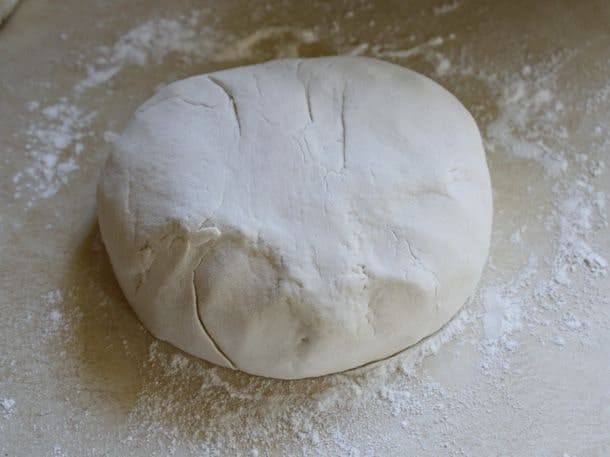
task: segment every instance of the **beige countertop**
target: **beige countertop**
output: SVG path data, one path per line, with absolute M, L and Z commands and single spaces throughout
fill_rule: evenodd
M 610 190 L 610 4 L 606 1 L 360 1 L 348 2 L 236 1 L 208 2 L 24 0 L 0 30 L 0 256 L 0 452 L 2 456 L 249 455 L 433 456 L 444 455 L 610 456 L 610 235 L 607 218 Z M 283 382 L 254 377 L 211 366 L 152 338 L 140 325 L 119 290 L 99 237 L 95 216 L 95 185 L 111 143 L 135 108 L 161 85 L 189 75 L 279 57 L 335 54 L 367 55 L 386 59 L 427 74 L 453 92 L 476 117 L 484 137 L 493 184 L 495 211 L 491 258 L 476 296 L 447 327 L 415 347 L 391 359 L 354 372 L 310 380 Z

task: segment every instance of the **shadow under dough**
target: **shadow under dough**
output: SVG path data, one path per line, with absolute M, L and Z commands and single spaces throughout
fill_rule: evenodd
M 114 423 L 136 426 L 158 425 L 184 439 L 202 439 L 206 429 L 218 429 L 213 425 L 227 420 L 248 422 L 267 413 L 271 407 L 275 412 L 304 407 L 314 397 L 333 385 L 332 376 L 304 380 L 288 381 L 263 378 L 216 366 L 187 354 L 168 344 L 157 340 L 145 330 L 127 302 L 114 275 L 110 262 L 101 240 L 97 221 L 92 221 L 86 235 L 71 254 L 68 271 L 61 286 L 64 292 L 63 311 L 65 316 L 73 316 L 69 334 L 61 340 L 67 361 L 78 380 L 79 390 L 77 401 L 86 405 L 94 404 L 98 414 L 107 414 Z M 245 405 L 250 411 L 244 415 Z
M 147 357 L 148 347 L 152 338 L 143 330 L 136 317 L 126 301 L 114 276 L 109 260 L 101 242 L 97 221 L 93 220 L 86 235 L 71 254 L 68 263 L 69 267 L 63 281 L 61 289 L 64 293 L 63 307 L 64 315 L 69 316 L 71 323 L 68 334 L 62 339 L 66 356 L 71 362 L 82 391 L 94 395 L 93 401 L 109 409 L 123 412 L 128 411 L 135 400 L 141 384 L 140 366 Z

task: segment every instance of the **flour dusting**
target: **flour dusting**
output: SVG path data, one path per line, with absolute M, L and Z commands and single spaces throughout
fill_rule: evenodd
M 5 397 L 0 399 L 0 405 L 3 409 L 5 413 L 10 413 L 15 405 L 16 401 L 14 399 Z
M 87 76 L 76 85 L 75 92 L 80 93 L 86 90 L 100 85 L 112 79 L 125 67 L 131 65 L 143 66 L 162 62 L 165 57 L 172 53 L 179 53 L 183 59 L 194 59 L 203 57 L 211 52 L 210 46 L 215 43 L 213 29 L 206 27 L 198 27 L 201 16 L 199 11 L 195 10 L 188 16 L 181 16 L 175 19 L 153 19 L 135 27 L 126 33 L 111 47 L 104 46 L 98 47 L 98 54 L 93 63 L 86 63 L 85 67 Z
M 483 414 L 499 399 L 515 410 L 522 407 L 512 396 L 509 388 L 525 345 L 552 357 L 572 346 L 589 346 L 592 328 L 610 328 L 609 316 L 598 311 L 610 306 L 609 298 L 600 293 L 599 283 L 607 280 L 610 258 L 599 242 L 599 234 L 608 232 L 607 158 L 610 147 L 610 133 L 606 125 L 590 125 L 590 150 L 576 150 L 572 145 L 577 130 L 567 112 L 574 102 L 558 75 L 571 56 L 559 54 L 536 62 L 524 58 L 515 69 L 500 63 L 473 61 L 458 32 L 440 36 L 362 42 L 328 38 L 337 54 L 367 55 L 418 68 L 467 100 L 472 92 L 489 94 L 490 107 L 468 106 L 479 122 L 491 167 L 515 166 L 523 213 L 507 217 L 501 204 L 515 192 L 499 182 L 493 186 L 497 197 L 493 246 L 506 245 L 493 252 L 478 293 L 441 331 L 394 357 L 349 372 L 318 379 L 284 382 L 238 374 L 189 357 L 161 342 L 152 342 L 143 360 L 136 360 L 139 380 L 119 436 L 105 437 L 127 454 L 146 446 L 151 455 L 304 455 L 398 455 L 390 434 L 409 436 L 416 452 L 437 455 L 466 455 L 461 437 L 478 435 L 466 427 L 464 418 L 490 419 Z M 97 111 L 86 110 L 83 96 L 120 79 L 125 68 L 143 72 L 172 55 L 190 63 L 213 62 L 224 64 L 250 58 L 262 47 L 271 48 L 275 57 L 298 56 L 304 45 L 312 46 L 322 40 L 317 28 L 297 29 L 281 23 L 238 38 L 221 34 L 208 25 L 203 14 L 195 12 L 187 16 L 148 20 L 82 58 L 83 74 L 71 93 L 49 104 L 33 100 L 25 107 L 32 122 L 23 132 L 29 164 L 13 176 L 14 197 L 26 209 L 56 196 L 79 169 L 92 144 L 116 141 L 117 132 L 105 125 L 96 125 Z M 115 323 L 105 314 L 120 301 L 100 288 L 96 303 L 79 303 L 67 308 L 78 292 L 67 287 L 49 292 L 40 299 L 40 308 L 23 320 L 23 332 L 31 331 L 33 322 L 41 320 L 46 332 L 39 337 L 41 363 L 69 358 L 55 347 L 65 347 L 77 329 L 86 334 L 91 328 L 106 331 L 95 343 L 104 349 L 102 354 L 136 354 L 126 340 L 107 340 Z M 48 449 L 51 455 L 65 455 L 75 432 L 71 424 L 92 419 L 89 412 L 69 403 L 66 422 L 57 422 L 57 444 Z M 440 379 L 433 366 L 437 358 L 445 363 L 474 364 L 473 376 L 465 381 Z M 605 109 L 610 93 L 610 82 L 588 96 L 583 111 Z M 12 395 L 0 398 L 3 416 L 21 414 L 22 400 Z M 433 6 L 432 13 L 441 17 L 466 6 L 454 1 Z M 537 191 L 549 197 L 546 205 L 530 209 L 527 193 Z M 78 385 L 79 402 L 97 392 Z M 84 309 L 97 318 L 82 331 Z M 439 447 L 429 449 L 426 444 L 432 432 Z M 378 432 L 381 419 L 387 420 L 387 434 Z M 125 388 L 119 382 L 112 395 L 119 395 Z M 502 259 L 498 252 L 511 252 L 510 258 Z
M 35 100 L 28 102 L 26 107 L 35 119 L 24 133 L 26 140 L 26 153 L 31 163 L 13 176 L 14 198 L 25 202 L 26 210 L 38 201 L 52 197 L 68 182 L 72 174 L 79 169 L 79 159 L 85 148 L 85 142 L 94 138 L 95 132 L 89 128 L 97 115 L 97 111 L 86 111 L 79 101 L 82 94 L 112 80 L 124 69 L 131 66 L 141 66 L 159 64 L 167 56 L 173 53 L 179 53 L 183 59 L 190 61 L 202 58 L 210 53 L 216 44 L 212 28 L 197 26 L 201 18 L 199 11 L 194 11 L 188 16 L 181 16 L 175 19 L 153 19 L 133 28 L 118 39 L 113 46 L 99 46 L 94 57 L 89 57 L 90 62 L 83 63 L 86 76 L 75 85 L 74 92 L 45 107 Z M 102 137 L 107 141 L 113 141 L 113 132 L 107 132 Z
M 459 8 L 460 4 L 457 0 L 453 0 L 453 1 L 446 3 L 444 3 L 439 6 L 437 6 L 433 7 L 433 11 L 435 15 L 443 15 L 451 13 L 455 11 Z
M 15 199 L 26 200 L 26 207 L 31 207 L 34 202 L 40 199 L 46 199 L 55 195 L 61 186 L 67 183 L 71 174 L 79 169 L 78 158 L 84 150 L 83 142 L 93 134 L 89 127 L 96 116 L 96 112 L 87 112 L 64 97 L 56 103 L 41 108 L 39 103 L 35 101 L 29 102 L 27 108 L 38 119 L 25 130 L 26 139 L 25 146 L 27 155 L 31 160 L 30 165 L 13 175 L 14 193 Z

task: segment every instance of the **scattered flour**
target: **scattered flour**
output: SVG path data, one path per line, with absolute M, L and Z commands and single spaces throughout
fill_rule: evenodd
M 489 149 L 519 157 L 534 160 L 543 165 L 548 174 L 558 176 L 566 171 L 568 167 L 564 146 L 568 138 L 568 131 L 563 117 L 565 108 L 557 93 L 554 75 L 559 63 L 556 59 L 535 72 L 529 64 L 522 67 L 520 74 L 508 74 L 502 77 L 495 78 L 496 75 L 482 75 L 483 79 L 493 80 L 492 86 L 500 89 L 497 94 L 499 115 L 487 127 L 487 145 Z
M 27 155 L 31 160 L 30 165 L 13 175 L 14 193 L 15 199 L 22 199 L 26 201 L 26 207 L 30 208 L 35 201 L 52 197 L 57 193 L 60 187 L 68 182 L 70 174 L 79 169 L 78 158 L 84 150 L 84 140 L 93 134 L 89 127 L 96 116 L 96 112 L 86 112 L 76 105 L 70 102 L 65 97 L 53 104 L 40 109 L 40 103 L 33 101 L 28 103 L 27 109 L 36 117 L 36 121 L 31 124 L 25 132 L 26 139 L 25 146 Z
M 458 1 L 457 0 L 453 0 L 452 2 L 445 3 L 439 6 L 434 6 L 433 11 L 435 15 L 443 15 L 454 12 L 458 9 L 460 5 Z
M 371 46 L 371 55 L 378 58 L 404 60 L 417 56 L 421 56 L 428 62 L 434 66 L 435 75 L 442 78 L 451 72 L 452 66 L 450 59 L 436 49 L 448 41 L 453 41 L 457 36 L 452 33 L 445 38 L 438 36 L 430 39 L 423 43 L 407 49 L 393 49 L 389 50 L 380 45 Z M 361 45 L 347 52 L 349 55 L 364 55 L 368 50 L 368 44 L 365 48 Z
M 11 413 L 16 402 L 14 399 L 5 397 L 0 399 L 0 404 L 5 412 L 6 413 Z
M 45 294 L 41 297 L 43 301 L 46 305 L 57 305 L 61 303 L 64 299 L 64 295 L 62 291 L 58 289 L 55 290 L 51 291 L 50 291 Z
M 441 46 L 445 41 L 442 37 L 438 36 L 430 39 L 423 43 L 407 49 L 390 50 L 386 50 L 383 45 L 376 45 L 372 47 L 372 53 L 376 58 L 397 59 L 407 59 L 416 55 L 425 54 L 434 48 Z
M 213 29 L 206 27 L 198 27 L 200 19 L 200 13 L 195 9 L 189 17 L 183 16 L 173 19 L 158 19 L 150 20 L 132 29 L 121 37 L 112 47 L 102 46 L 98 48 L 98 55 L 93 62 L 85 64 L 87 76 L 75 86 L 75 93 L 81 93 L 90 88 L 96 87 L 112 79 L 125 67 L 131 65 L 144 66 L 148 64 L 159 63 L 168 55 L 172 53 L 180 53 L 182 58 L 190 60 L 203 57 L 210 53 L 210 46 L 215 43 Z
M 156 381 L 142 392 L 131 414 L 132 427 L 123 439 L 124 443 L 138 443 L 153 436 L 162 438 L 165 443 L 186 442 L 192 455 L 221 455 L 247 434 L 247 443 L 264 446 L 278 433 L 282 433 L 284 445 L 294 446 L 300 443 L 302 455 L 324 455 L 349 450 L 348 455 L 376 455 L 374 442 L 369 449 L 359 449 L 352 434 L 342 428 L 339 421 L 331 423 L 329 429 L 320 421 L 339 410 L 344 410 L 346 419 L 352 414 L 361 414 L 363 405 L 387 406 L 390 413 L 401 420 L 425 413 L 425 401 L 417 393 L 423 388 L 429 395 L 442 396 L 440 386 L 418 376 L 417 369 L 423 359 L 437 352 L 442 345 L 460 335 L 472 320 L 470 312 L 464 308 L 442 331 L 395 357 L 360 369 L 326 378 L 321 378 L 298 382 L 299 388 L 294 390 L 295 384 L 238 374 L 202 363 L 165 349 L 155 342 L 151 345 L 146 371 L 156 373 Z M 205 405 L 205 415 L 201 414 L 194 405 Z M 282 448 L 282 454 L 291 453 L 288 448 Z M 187 404 L 179 399 L 189 397 Z M 421 433 L 408 426 L 413 432 Z
M 467 79 L 490 92 L 498 107 L 494 118 L 481 123 L 487 150 L 491 157 L 505 157 L 541 167 L 552 205 L 540 217 L 538 228 L 529 220 L 503 221 L 510 228 L 509 243 L 516 250 L 526 250 L 529 235 L 542 227 L 548 234 L 545 256 L 528 255 L 520 267 L 490 265 L 495 280 L 484 280 L 479 294 L 444 329 L 412 348 L 388 360 L 332 377 L 290 383 L 242 375 L 197 361 L 155 341 L 142 368 L 144 379 L 129 414 L 129 426 L 119 443 L 127 449 L 138 449 L 142 443 L 156 443 L 157 455 L 263 455 L 268 443 L 280 441 L 282 454 L 364 456 L 389 454 L 392 444 L 383 436 L 368 436 L 368 429 L 352 429 L 354 421 L 373 425 L 370 411 L 385 411 L 401 430 L 426 450 L 425 439 L 433 429 L 441 446 L 437 454 L 463 454 L 459 438 L 464 430 L 461 418 L 484 410 L 493 399 L 480 396 L 481 388 L 509 371 L 525 337 L 558 351 L 576 341 L 584 343 L 591 328 L 601 324 L 591 317 L 591 301 L 605 299 L 596 295 L 596 283 L 608 275 L 608 260 L 595 245 L 595 234 L 608 228 L 607 197 L 597 184 L 607 176 L 606 163 L 594 154 L 584 155 L 570 149 L 570 129 L 565 114 L 569 101 L 559 87 L 556 74 L 563 61 L 557 56 L 546 62 L 528 62 L 515 71 L 502 67 L 480 66 L 443 48 L 458 37 L 451 33 L 445 37 L 435 37 L 413 47 L 411 42 L 389 48 L 374 42 L 338 47 L 338 53 L 382 57 L 408 65 L 416 56 L 432 66 L 432 72 L 448 81 Z M 83 110 L 79 97 L 120 77 L 123 68 L 157 64 L 173 52 L 191 63 L 206 60 L 225 62 L 249 58 L 257 48 L 271 39 L 283 43 L 275 47 L 276 57 L 297 56 L 301 45 L 317 41 L 317 30 L 296 30 L 279 24 L 238 39 L 218 35 L 213 29 L 202 27 L 199 13 L 186 17 L 150 20 L 120 36 L 114 45 L 99 47 L 94 56 L 85 57 L 85 75 L 70 95 L 46 106 L 32 100 L 26 107 L 34 120 L 25 133 L 29 165 L 13 177 L 15 198 L 27 208 L 39 200 L 53 197 L 78 169 L 85 144 L 95 138 L 113 143 L 117 133 L 106 128 L 93 132 L 96 113 Z M 444 387 L 422 368 L 422 361 L 451 340 L 452 346 L 477 353 L 481 378 L 461 390 Z M 61 307 L 66 295 L 57 289 L 44 296 L 46 327 L 51 333 L 77 325 L 79 314 L 70 315 Z M 596 126 L 594 152 L 610 149 L 607 126 Z M 461 5 L 455 0 L 433 8 L 435 16 L 454 12 Z M 609 96 L 603 90 L 587 101 L 588 110 L 606 102 Z M 3 398 L 0 404 L 7 414 L 14 408 L 14 399 Z M 507 396 L 500 381 L 494 384 L 498 398 Z M 53 454 L 65 455 L 58 444 Z M 99 305 L 108 306 L 108 298 Z
M 213 57 L 214 60 L 225 61 L 233 61 L 251 58 L 253 51 L 266 41 L 273 41 L 278 43 L 275 52 L 275 58 L 282 58 L 299 57 L 298 49 L 303 44 L 309 44 L 317 41 L 317 34 L 315 30 L 311 29 L 306 29 L 302 30 L 287 26 L 272 26 L 270 27 L 262 28 L 253 33 L 218 51 Z

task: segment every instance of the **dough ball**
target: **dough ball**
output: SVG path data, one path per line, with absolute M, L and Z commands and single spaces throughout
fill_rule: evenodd
M 474 291 L 488 254 L 492 214 L 490 180 L 479 131 L 470 114 L 452 95 L 432 81 L 403 67 L 359 56 L 280 60 L 193 77 L 170 84 L 139 108 L 117 143 L 104 169 L 98 192 L 100 229 L 115 272 L 129 303 L 152 334 L 194 355 L 223 366 L 263 376 L 290 379 L 317 376 L 349 369 L 395 354 L 436 331 L 451 318 Z

